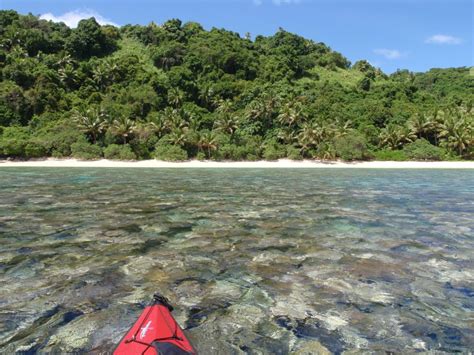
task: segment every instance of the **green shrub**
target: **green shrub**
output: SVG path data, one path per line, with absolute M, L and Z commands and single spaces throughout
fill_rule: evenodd
M 369 91 L 371 87 L 371 79 L 366 76 L 360 80 L 357 85 L 358 89 L 364 91 Z
M 241 160 L 239 159 L 234 159 L 235 155 L 236 146 L 232 144 L 225 144 L 218 147 L 217 156 L 218 160 Z
M 472 160 L 474 160 L 474 146 L 470 146 L 472 147 L 469 147 L 467 152 L 465 154 L 465 159 Z
M 72 154 L 71 150 L 71 146 L 75 143 L 84 139 L 82 134 L 80 132 L 69 130 L 65 130 L 57 133 L 51 133 L 41 139 L 48 140 L 50 148 L 52 151 L 52 155 L 59 158 L 64 157 L 68 157 Z
M 198 152 L 197 156 L 196 154 L 196 159 L 202 161 L 206 160 L 206 156 L 204 152 Z
M 54 158 L 63 158 L 69 156 L 70 156 L 70 154 L 68 155 L 64 155 L 61 151 L 54 149 L 53 149 L 51 153 L 51 156 Z
M 228 160 L 235 161 L 248 160 L 252 159 L 254 160 L 258 160 L 258 157 L 255 151 L 253 146 L 245 145 L 226 144 L 221 146 L 220 145 L 216 155 L 219 160 Z M 251 158 L 248 157 L 251 156 Z
M 264 145 L 261 138 L 263 137 L 248 135 L 241 135 L 236 139 L 236 143 L 232 144 L 235 146 L 234 152 L 234 156 L 231 160 L 258 160 L 262 158 L 263 154 L 263 148 L 269 144 L 268 140 Z
M 0 137 L 0 155 L 11 157 L 25 157 L 25 148 L 29 141 L 30 137 L 29 130 L 25 127 L 12 126 L 10 127 L 4 127 L 2 134 Z
M 25 156 L 29 158 L 35 158 L 46 157 L 48 154 L 48 150 L 43 142 L 35 141 L 31 141 L 26 144 L 24 151 Z
M 160 143 L 156 146 L 155 151 L 155 159 L 169 161 L 183 161 L 188 159 L 188 156 L 186 151 L 180 147 L 175 145 L 164 145 Z
M 15 126 L 11 126 L 9 127 L 3 127 L 2 138 L 6 139 L 28 140 L 31 137 L 29 129 L 26 127 Z
M 303 158 L 299 149 L 295 147 L 291 146 L 288 146 L 286 150 L 286 155 L 288 159 L 295 160 L 302 160 Z
M 404 161 L 408 160 L 408 158 L 403 150 L 383 150 L 381 151 L 376 151 L 373 153 L 375 160 L 384 161 Z
M 254 154 L 249 154 L 246 156 L 246 160 L 251 161 L 256 161 L 260 160 L 260 157 L 258 155 Z
M 25 146 L 27 145 L 27 141 L 22 139 L 8 139 L 0 141 L 0 154 L 4 156 L 13 157 L 24 157 L 25 153 Z
M 334 147 L 336 156 L 346 161 L 361 160 L 367 160 L 373 157 L 372 156 L 367 147 L 367 142 L 365 138 L 360 134 L 354 131 L 348 135 L 334 139 Z
M 266 160 L 277 160 L 286 156 L 286 152 L 285 147 L 279 144 L 272 143 L 270 144 L 265 145 L 263 153 L 263 158 Z
M 323 160 L 335 160 L 337 157 L 335 148 L 333 143 L 321 142 L 323 143 L 320 143 L 315 151 L 308 151 L 306 154 L 313 158 L 315 158 Z
M 11 157 L 25 157 L 25 150 L 26 146 L 29 142 L 31 137 L 29 131 L 27 127 L 12 126 L 10 127 L 4 127 L 3 130 L 2 135 L 0 138 L 0 155 Z
M 42 127 L 36 132 L 34 140 L 40 142 L 47 150 L 51 155 L 58 158 L 67 157 L 71 155 L 71 145 L 76 142 L 85 140 L 84 136 L 74 123 L 65 120 L 59 120 L 57 121 L 44 121 Z M 46 114 L 42 116 L 46 117 Z
M 71 147 L 72 156 L 79 159 L 87 160 L 91 160 L 100 159 L 102 156 L 102 149 L 98 145 L 94 145 L 89 143 L 85 141 L 79 141 L 72 144 Z
M 136 156 L 129 144 L 123 145 L 112 144 L 105 148 L 103 152 L 106 159 L 119 160 L 135 160 Z
M 444 149 L 433 145 L 425 139 L 419 139 L 405 146 L 403 150 L 408 158 L 416 160 L 442 160 L 445 153 Z
M 138 138 L 131 140 L 129 144 L 136 157 L 139 159 L 148 159 L 152 158 L 151 151 L 153 151 L 159 139 L 156 135 L 152 135 L 145 138 Z

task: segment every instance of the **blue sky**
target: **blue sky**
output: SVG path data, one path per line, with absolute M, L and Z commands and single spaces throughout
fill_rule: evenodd
M 132 0 L 0 0 L 1 9 L 14 9 L 22 13 L 30 12 L 50 19 L 61 20 L 72 24 L 82 17 L 96 16 L 101 22 L 122 25 L 130 23 L 134 24 L 161 23 L 170 18 L 179 18 L 184 21 L 198 21 L 207 29 L 214 27 L 224 28 L 244 34 L 248 32 L 254 36 L 259 34 L 271 35 L 280 27 L 316 41 L 324 42 L 334 49 L 341 52 L 353 62 L 359 59 L 367 59 L 373 64 L 390 73 L 400 68 L 421 72 L 433 67 L 472 66 L 474 61 L 473 36 L 473 0 L 467 0 Z

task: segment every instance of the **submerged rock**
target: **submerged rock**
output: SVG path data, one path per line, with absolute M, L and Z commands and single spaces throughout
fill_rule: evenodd
M 91 341 L 92 334 L 99 328 L 99 324 L 94 320 L 94 316 L 88 316 L 86 317 L 82 317 L 75 321 L 71 322 L 63 327 L 58 329 L 56 333 L 52 335 L 44 349 L 47 352 L 56 352 L 60 351 L 69 352 L 78 352 L 86 350 Z
M 331 353 L 328 349 L 323 346 L 320 342 L 316 341 L 305 341 L 303 342 L 299 342 L 299 343 L 291 353 L 293 355 L 330 355 Z
M 109 169 L 55 172 L 28 170 L 2 173 L 2 183 L 9 188 L 0 189 L 0 353 L 13 353 L 17 351 L 44 353 L 90 352 L 107 353 L 136 319 L 156 291 L 163 293 L 175 307 L 174 316 L 188 332 L 197 350 L 204 354 L 270 354 L 357 353 L 469 352 L 474 346 L 471 314 L 474 309 L 474 269 L 472 259 L 474 223 L 472 219 L 474 194 L 470 173 L 445 171 L 417 172 L 346 170 L 293 171 L 167 170 L 113 171 Z

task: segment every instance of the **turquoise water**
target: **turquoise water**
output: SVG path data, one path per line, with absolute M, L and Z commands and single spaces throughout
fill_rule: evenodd
M 99 353 L 110 351 L 157 289 L 166 295 L 176 307 L 174 314 L 201 353 L 266 353 L 375 351 L 411 352 L 420 350 L 467 351 L 474 348 L 474 171 L 412 170 L 203 170 L 1 168 L 0 176 L 0 352 L 29 351 L 55 352 L 88 351 Z

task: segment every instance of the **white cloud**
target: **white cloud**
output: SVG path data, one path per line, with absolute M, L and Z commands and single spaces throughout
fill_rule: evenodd
M 437 44 L 458 45 L 462 43 L 462 39 L 448 35 L 447 35 L 437 34 L 439 35 L 434 35 L 426 39 L 425 43 L 436 44 Z
M 54 22 L 64 22 L 68 26 L 72 28 L 77 27 L 79 21 L 83 19 L 87 19 L 93 16 L 99 24 L 104 25 L 109 25 L 118 26 L 117 24 L 106 18 L 97 13 L 96 11 L 88 9 L 84 10 L 76 10 L 68 12 L 58 16 L 56 16 L 51 13 L 45 13 L 40 16 L 41 19 L 50 20 Z
M 405 55 L 398 50 L 392 49 L 375 49 L 373 52 L 376 54 L 383 56 L 387 59 L 393 60 L 394 59 L 398 59 Z

